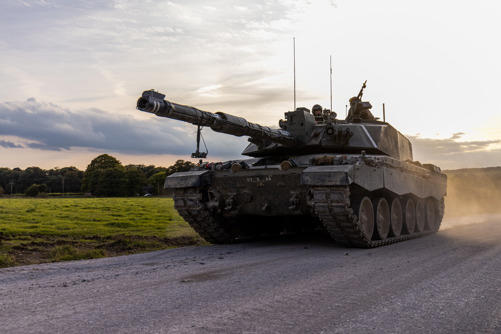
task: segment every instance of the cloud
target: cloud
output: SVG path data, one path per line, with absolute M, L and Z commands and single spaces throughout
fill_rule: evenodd
M 175 1 L 151 1 L 123 0 L 108 1 L 60 0 L 46 1 L 26 0 L 22 2 L 10 2 L 0 4 L 0 9 L 5 15 L 4 25 L 9 27 L 8 31 L 0 31 L 0 36 L 16 47 L 21 49 L 38 51 L 58 45 L 80 51 L 94 48 L 112 50 L 136 50 L 141 51 L 154 49 L 154 52 L 172 53 L 172 46 L 167 47 L 165 42 L 179 42 L 186 51 L 195 46 L 199 49 L 210 45 L 215 46 L 229 36 L 235 44 L 242 46 L 249 42 L 249 36 L 273 36 L 274 32 L 281 31 L 288 26 L 283 19 L 291 9 L 291 5 L 281 1 L 251 4 L 247 1 L 239 0 L 228 3 L 224 1 L 217 2 L 212 6 L 204 5 L 195 0 Z M 13 31 L 17 32 L 13 39 Z
M 470 153 L 476 151 L 480 151 L 489 149 L 493 145 L 501 143 L 501 140 L 461 141 L 460 140 L 466 133 L 460 132 L 453 134 L 450 138 L 442 139 L 421 138 L 419 135 L 413 136 L 408 136 L 411 141 L 415 143 L 419 150 L 424 150 L 429 153 L 437 156 L 446 155 L 452 155 L 460 153 Z
M 442 139 L 422 138 L 419 135 L 407 136 L 411 141 L 413 145 L 414 159 L 422 162 L 435 164 L 443 168 L 463 168 L 483 166 L 498 166 L 501 162 L 499 158 L 501 155 L 501 140 L 481 140 L 465 141 L 461 139 L 466 133 L 459 132 L 454 134 L 449 138 Z
M 0 133 L 5 136 L 16 137 L 19 142 L 0 140 L 0 146 L 7 148 L 31 148 L 40 150 L 59 151 L 69 151 L 75 148 L 81 148 L 140 155 L 145 154 L 159 154 L 188 155 L 194 152 L 196 127 L 180 122 L 157 117 L 152 114 L 150 118 L 142 119 L 136 118 L 129 115 L 116 115 L 100 109 L 94 109 L 73 111 L 52 103 L 40 102 L 31 98 L 23 102 L 10 102 L 0 103 Z M 212 154 L 223 157 L 238 157 L 245 146 L 245 139 L 233 139 L 221 134 L 215 135 L 209 131 L 204 132 L 206 141 Z
M 19 49 L 41 51 L 52 45 L 62 45 L 53 39 L 55 34 L 59 35 L 60 31 L 72 31 L 67 27 L 72 27 L 79 19 L 87 17 L 92 13 L 96 11 L 102 11 L 112 9 L 108 1 L 88 1 L 82 0 L 66 1 L 56 0 L 50 1 L 28 0 L 22 1 L 12 1 L 2 2 L 0 8 L 6 17 L 2 20 L 2 28 L 0 32 L 0 37 Z
M 232 1 L 217 1 L 209 6 L 194 0 L 178 1 L 155 1 L 123 0 L 107 1 L 26 0 L 1 2 L 0 9 L 7 18 L 1 22 L 0 42 L 6 58 L 0 65 L 0 73 L 8 76 L 8 83 L 0 84 L 4 102 L 7 96 L 19 100 L 32 96 L 50 101 L 70 102 L 69 98 L 82 102 L 95 100 L 105 96 L 113 96 L 117 98 L 132 94 L 138 87 L 164 89 L 179 96 L 206 87 L 224 85 L 221 90 L 215 90 L 204 93 L 211 96 L 226 92 L 234 82 L 244 83 L 249 75 L 262 78 L 271 78 L 270 68 L 275 65 L 264 65 L 263 61 L 267 56 L 276 55 L 284 39 L 281 34 L 286 31 L 288 47 L 294 25 L 290 24 L 291 14 L 300 10 L 288 1 L 250 3 L 242 0 Z M 241 96 L 234 96 L 233 100 L 239 100 Z
M 450 139 L 453 140 L 459 139 L 464 135 L 466 134 L 463 132 L 457 132 L 459 133 L 454 133 Z
M 15 143 L 9 141 L 1 140 L 0 141 L 0 147 L 9 148 L 22 148 L 23 146 L 15 144 Z

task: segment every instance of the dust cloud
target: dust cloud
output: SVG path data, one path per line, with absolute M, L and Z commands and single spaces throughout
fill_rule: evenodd
M 466 169 L 443 171 L 448 177 L 447 195 L 445 198 L 445 214 L 443 223 L 441 229 L 445 229 L 453 227 L 475 223 L 480 223 L 497 215 L 501 214 L 501 167 Z
M 492 213 L 501 213 L 501 167 L 494 168 L 468 169 L 453 170 L 444 172 L 448 177 L 447 195 L 445 199 L 446 211 L 445 216 L 455 216 L 474 215 Z
M 501 222 L 501 214 L 490 213 L 492 214 L 484 214 L 467 216 L 457 217 L 449 217 L 445 216 L 440 227 L 440 231 L 467 225 L 476 224 L 481 224 L 490 221 L 496 220 Z

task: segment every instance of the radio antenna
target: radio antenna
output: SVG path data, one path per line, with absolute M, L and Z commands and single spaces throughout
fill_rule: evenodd
M 332 106 L 332 55 L 330 55 L 330 108 L 331 112 L 333 111 Z
M 293 37 L 293 58 L 294 76 L 294 111 L 296 110 L 296 67 L 295 50 L 295 37 Z

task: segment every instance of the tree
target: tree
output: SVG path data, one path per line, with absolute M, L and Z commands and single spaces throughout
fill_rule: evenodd
M 154 194 L 161 195 L 163 191 L 164 184 L 167 174 L 166 172 L 158 172 L 150 177 L 148 180 L 148 184 L 149 183 L 151 187 L 150 192 Z
M 98 178 L 97 186 L 94 191 L 93 194 L 97 196 L 104 196 L 108 197 L 115 196 L 123 196 L 127 195 L 126 191 L 127 187 L 127 181 L 125 173 L 125 169 L 122 165 L 118 167 L 102 169 L 97 172 Z
M 64 179 L 64 192 L 79 192 L 81 189 L 82 184 L 82 180 L 84 173 L 83 171 L 79 170 L 75 167 L 66 167 L 61 169 L 61 172 Z
M 126 169 L 127 170 L 134 167 L 142 171 L 145 175 L 148 180 L 152 175 L 153 175 L 159 172 L 166 171 L 167 171 L 167 167 L 157 167 L 154 165 L 149 165 L 147 166 L 143 164 L 140 164 L 136 165 L 130 164 L 125 167 Z
M 27 188 L 34 184 L 48 184 L 50 180 L 49 181 L 48 173 L 44 170 L 38 167 L 28 167 L 23 171 L 19 174 L 19 178 L 16 183 L 18 193 L 19 192 L 25 192 Z
M 3 196 L 4 192 L 4 190 L 2 186 L 0 184 L 0 197 Z
M 76 167 L 70 166 L 72 167 L 65 167 L 60 169 L 56 167 L 48 171 L 47 173 L 50 180 L 48 185 L 51 192 L 57 192 L 64 193 L 73 192 L 73 193 L 81 191 L 83 174 L 83 171 L 78 170 Z
M 147 184 L 147 180 L 145 175 L 142 170 L 135 167 L 128 167 L 132 165 L 128 165 L 126 168 L 126 172 L 125 174 L 127 181 L 127 193 L 129 196 L 133 196 L 137 194 L 144 194 L 144 188 Z
M 171 166 L 167 168 L 167 175 L 170 175 L 174 173 L 179 172 L 188 171 L 196 165 L 191 162 L 182 160 L 177 160 L 174 165 Z
M 22 171 L 18 168 L 13 169 L 7 168 L 0 168 L 0 184 L 3 188 L 5 193 L 14 193 L 19 192 L 17 189 L 19 176 L 21 172 Z
M 82 191 L 91 193 L 97 196 L 123 196 L 126 194 L 127 184 L 127 179 L 125 173 L 125 169 L 121 163 L 115 158 L 107 154 L 103 154 L 92 160 L 84 173 L 82 183 Z
M 148 178 L 148 182 L 151 187 L 150 192 L 156 194 L 161 195 L 163 192 L 163 188 L 165 180 L 167 176 L 179 172 L 188 171 L 196 165 L 188 161 L 180 160 L 176 160 L 175 164 L 165 169 L 163 168 L 159 168 L 160 171 L 152 175 Z

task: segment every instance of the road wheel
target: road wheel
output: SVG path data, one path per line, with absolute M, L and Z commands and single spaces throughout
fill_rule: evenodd
M 377 203 L 375 215 L 376 219 L 376 224 L 377 232 L 379 239 L 383 240 L 387 238 L 390 228 L 390 209 L 388 203 L 385 198 L 380 198 Z
M 410 197 L 406 202 L 405 206 L 404 225 L 405 232 L 408 234 L 412 234 L 414 232 L 416 223 L 416 210 L 414 202 Z
M 427 228 L 432 231 L 435 230 L 437 223 L 437 219 L 438 213 L 437 215 L 438 206 L 435 199 L 431 198 L 429 198 L 426 202 L 426 214 Z
M 420 199 L 417 201 L 416 208 L 416 231 L 421 233 L 424 229 L 426 220 L 426 213 L 425 209 L 424 200 Z
M 367 196 L 362 199 L 358 211 L 358 215 L 359 221 L 365 234 L 368 239 L 371 239 L 374 231 L 374 211 L 372 202 Z
M 400 236 L 400 235 L 402 231 L 403 221 L 403 216 L 401 203 L 399 199 L 398 198 L 394 198 L 391 205 L 391 231 L 392 235 L 396 237 Z

